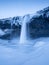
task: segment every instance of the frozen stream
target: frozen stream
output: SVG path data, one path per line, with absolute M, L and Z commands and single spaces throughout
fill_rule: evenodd
M 49 65 L 49 38 L 40 38 L 40 39 L 36 39 L 36 40 L 29 41 L 30 43 L 27 43 L 28 44 L 20 45 L 19 43 L 16 44 L 15 40 L 13 40 L 10 42 L 10 41 L 6 41 L 6 40 L 0 40 L 0 65 Z M 15 44 L 12 44 L 15 43 Z M 13 42 L 13 43 L 12 43 Z

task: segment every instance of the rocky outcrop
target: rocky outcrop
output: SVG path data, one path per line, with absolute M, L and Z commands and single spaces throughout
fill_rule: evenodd
M 37 12 L 36 15 L 35 15 L 31 18 L 29 23 L 27 24 L 28 26 L 27 25 L 28 28 L 29 33 L 28 31 L 29 34 L 27 35 L 31 37 L 29 38 L 33 38 L 44 37 L 49 37 L 49 7 L 45 8 L 44 9 Z
M 25 16 L 29 16 L 28 19 L 29 20 L 26 25 L 27 25 L 27 36 L 31 38 L 35 38 L 44 37 L 49 37 L 49 7 L 46 8 L 42 9 L 44 10 L 37 11 L 34 15 L 26 15 L 21 17 L 21 16 L 14 17 L 12 18 L 0 19 L 0 38 L 5 39 L 12 39 L 14 37 L 19 37 L 20 36 L 21 28 L 23 20 L 25 17 Z
M 20 36 L 21 24 L 21 18 L 17 16 L 18 17 L 8 18 L 4 19 L 0 19 L 0 30 L 1 34 L 0 32 L 0 38 L 5 39 L 10 39 L 16 36 L 16 37 Z M 4 34 L 3 35 L 3 33 L 4 33 Z

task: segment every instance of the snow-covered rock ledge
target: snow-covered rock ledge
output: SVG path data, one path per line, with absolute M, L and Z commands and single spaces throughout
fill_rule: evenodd
M 28 14 L 29 17 L 30 15 L 30 18 L 28 17 L 29 22 L 28 20 L 27 25 L 27 36 L 31 38 L 35 38 L 44 37 L 49 37 L 49 7 L 46 7 L 48 8 L 44 8 L 43 10 L 38 11 L 34 14 Z M 28 16 L 26 15 L 24 16 L 18 16 L 11 18 L 0 19 L 0 38 L 5 39 L 9 39 L 15 37 L 20 37 L 21 27 L 23 20 L 24 17 L 25 19 L 25 16 Z

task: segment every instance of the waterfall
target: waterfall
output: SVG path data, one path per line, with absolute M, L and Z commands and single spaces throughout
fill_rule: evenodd
M 20 38 L 20 42 L 21 44 L 25 43 L 27 39 L 26 30 L 26 24 L 29 18 L 28 15 L 24 17 L 22 23 L 21 33 Z

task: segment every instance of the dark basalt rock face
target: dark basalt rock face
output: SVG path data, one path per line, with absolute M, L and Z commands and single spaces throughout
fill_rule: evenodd
M 40 11 L 38 11 L 36 15 L 35 15 L 31 18 L 29 23 L 28 24 L 29 30 L 28 28 L 29 34 L 27 35 L 31 37 L 29 38 L 34 38 L 45 37 L 49 37 L 49 7 L 46 8 Z

